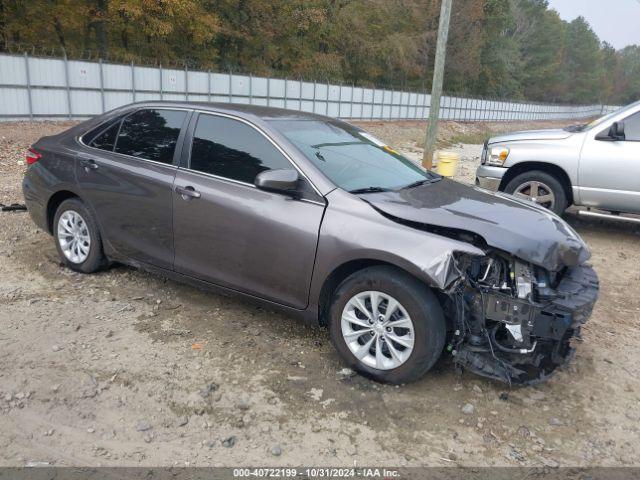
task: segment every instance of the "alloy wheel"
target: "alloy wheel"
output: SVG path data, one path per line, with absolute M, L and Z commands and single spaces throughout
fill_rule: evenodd
M 546 208 L 551 209 L 555 206 L 555 196 L 552 189 L 547 185 L 539 181 L 535 181 L 528 181 L 518 186 L 514 191 L 514 195 L 518 197 L 527 199 L 536 203 Z
M 70 261 L 77 264 L 83 263 L 87 258 L 90 252 L 91 240 L 88 227 L 83 217 L 77 212 L 73 210 L 67 210 L 59 217 L 57 228 L 57 236 L 60 247 L 65 257 Z
M 415 336 L 413 323 L 407 311 L 396 299 L 389 295 L 378 291 L 366 291 L 357 294 L 350 299 L 344 307 L 341 319 L 341 328 L 344 341 L 354 356 L 362 363 L 372 368 L 387 370 L 395 369 L 407 361 L 413 351 Z

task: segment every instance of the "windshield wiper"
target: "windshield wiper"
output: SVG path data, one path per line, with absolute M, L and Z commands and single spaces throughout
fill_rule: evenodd
M 414 182 L 403 187 L 402 186 L 402 190 L 414 188 L 422 185 L 427 184 L 433 183 L 441 179 L 439 178 L 441 177 L 435 177 L 433 178 L 425 179 Z
M 349 191 L 349 193 L 356 194 L 373 193 L 386 192 L 390 191 L 390 189 L 377 186 L 368 186 L 370 187 L 365 187 L 352 190 Z

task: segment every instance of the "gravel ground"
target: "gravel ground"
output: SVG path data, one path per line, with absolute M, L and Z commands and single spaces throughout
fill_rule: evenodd
M 14 466 L 45 462 L 55 465 L 196 465 L 200 466 L 277 465 L 428 465 L 623 466 L 640 464 L 640 271 L 640 229 L 628 225 L 567 217 L 593 249 L 592 261 L 601 278 L 601 297 L 572 364 L 542 386 L 515 389 L 468 374 L 457 375 L 446 357 L 422 380 L 402 388 L 380 385 L 344 371 L 324 331 L 310 328 L 280 314 L 125 267 L 115 267 L 96 275 L 84 276 L 61 268 L 51 237 L 36 228 L 25 213 L 0 213 L 0 464 Z M 0 203 L 19 202 L 23 152 L 37 137 L 67 128 L 65 123 L 0 123 Z M 365 125 L 392 145 L 419 156 L 418 144 L 425 126 L 419 122 L 376 123 Z M 461 179 L 470 182 L 480 149 L 477 145 L 462 145 Z M 448 122 L 443 128 L 444 136 L 472 127 Z

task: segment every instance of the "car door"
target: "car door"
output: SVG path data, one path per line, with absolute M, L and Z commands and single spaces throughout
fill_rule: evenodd
M 222 115 L 201 113 L 192 120 L 186 142 L 191 145 L 190 151 L 186 152 L 187 164 L 176 173 L 174 193 L 174 226 L 175 270 L 181 273 L 282 304 L 301 309 L 307 305 L 309 288 L 314 264 L 320 225 L 325 206 L 324 198 L 315 192 L 307 179 L 301 178 L 300 187 L 302 198 L 258 189 L 253 185 L 256 174 L 268 169 L 294 168 L 293 164 L 275 144 L 259 129 L 245 121 Z
M 181 144 L 190 111 L 177 109 L 153 108 L 142 108 L 106 125 L 105 129 L 94 134 L 93 138 L 83 137 L 86 146 L 78 152 L 77 177 L 82 196 L 89 204 L 97 216 L 104 242 L 118 254 L 130 259 L 167 269 L 173 268 L 172 188 L 180 153 L 175 147 Z
M 588 132 L 582 149 L 579 170 L 579 185 L 581 205 L 614 211 L 629 212 L 640 212 L 640 111 L 616 121 L 624 123 L 625 135 L 625 140 L 600 140 L 596 138 L 599 134 L 608 132 L 613 120 Z

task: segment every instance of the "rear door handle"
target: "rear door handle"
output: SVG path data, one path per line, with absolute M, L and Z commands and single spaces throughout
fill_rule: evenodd
M 176 192 L 181 195 L 184 200 L 189 200 L 193 198 L 200 198 L 201 196 L 200 192 L 197 191 L 191 186 L 182 187 L 176 186 L 175 189 Z
M 99 166 L 94 160 L 90 159 L 81 159 L 80 164 L 87 172 L 90 170 L 96 170 L 100 167 Z

